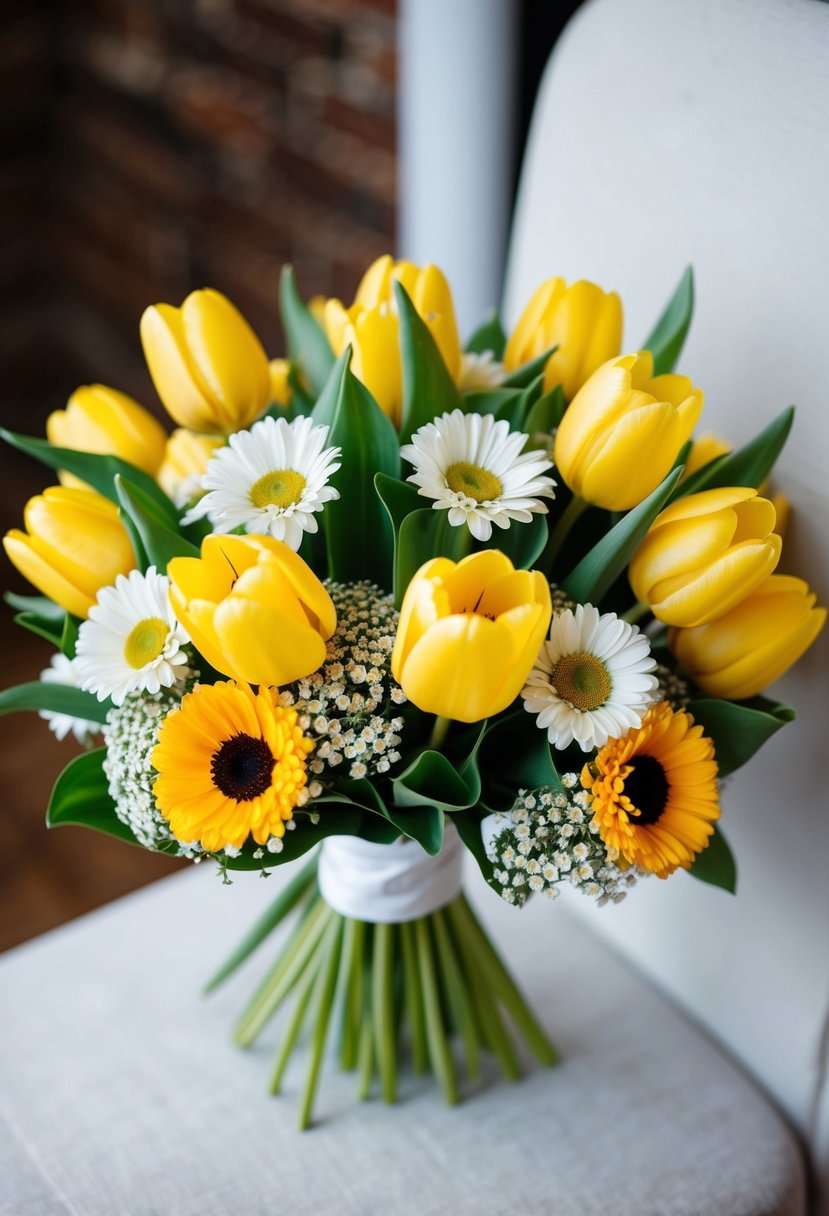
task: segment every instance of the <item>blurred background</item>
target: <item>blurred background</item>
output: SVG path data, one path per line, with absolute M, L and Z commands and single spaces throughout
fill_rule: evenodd
M 554 6 L 534 0 L 312 0 L 79 0 L 75 3 L 5 0 L 0 31 L 0 128 L 4 150 L 0 176 L 0 423 L 15 430 L 42 435 L 46 418 L 80 384 L 100 382 L 122 389 L 163 416 L 141 357 L 137 322 L 148 303 L 180 302 L 191 289 L 211 284 L 227 294 L 245 313 L 272 357 L 284 353 L 275 300 L 281 264 L 294 263 L 302 292 L 351 299 L 363 270 L 377 255 L 392 250 L 447 264 L 403 208 L 404 241 L 400 250 L 400 77 L 426 108 L 429 98 L 482 149 L 493 197 L 500 190 L 504 208 L 493 215 L 502 246 L 535 91 L 548 54 L 576 3 Z M 2 718 L 0 769 L 6 793 L 0 824 L 0 950 L 175 869 L 178 864 L 80 829 L 44 830 L 44 813 L 52 782 L 74 753 L 72 742 L 56 743 L 36 714 Z M 471 45 L 465 84 L 430 75 L 430 49 L 417 42 L 419 29 L 458 21 L 471 3 L 474 16 L 486 10 L 501 41 Z M 4 447 L 0 452 L 0 506 L 3 531 L 20 523 L 25 499 L 53 482 L 49 472 Z M 3 687 L 36 677 L 49 660 L 51 648 L 13 625 L 11 609 L 1 608 Z M 487 129 L 474 131 L 474 106 L 495 98 L 509 119 L 487 164 Z M 31 592 L 3 557 L 3 588 Z M 497 303 L 495 289 L 481 307 Z

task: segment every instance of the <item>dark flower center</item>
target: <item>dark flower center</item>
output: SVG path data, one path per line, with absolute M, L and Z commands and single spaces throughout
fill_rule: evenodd
M 670 787 L 663 767 L 659 761 L 650 755 L 639 755 L 631 761 L 632 772 L 624 779 L 624 793 L 638 812 L 634 822 L 639 826 L 650 825 L 656 823 L 666 808 Z
M 269 788 L 275 759 L 265 741 L 244 733 L 239 733 L 223 741 L 213 756 L 211 763 L 212 782 L 225 796 L 239 802 L 249 801 L 261 795 Z

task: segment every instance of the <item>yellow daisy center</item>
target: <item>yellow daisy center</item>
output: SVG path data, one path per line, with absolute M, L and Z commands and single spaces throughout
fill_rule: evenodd
M 605 703 L 611 691 L 612 686 L 610 676 L 606 667 L 597 657 L 589 653 L 584 652 L 561 656 L 552 673 L 551 682 L 562 699 L 568 701 L 574 708 L 584 711 L 593 711 Z
M 128 664 L 135 669 L 140 669 L 160 656 L 164 648 L 170 629 L 168 623 L 157 617 L 143 619 L 133 628 L 126 640 L 124 647 L 124 656 Z
M 284 509 L 299 502 L 307 483 L 306 478 L 295 470 L 285 469 L 271 471 L 259 478 L 250 489 L 250 498 L 254 506 L 261 508 L 273 505 Z
M 480 503 L 497 499 L 502 493 L 503 487 L 498 477 L 480 466 L 467 462 L 461 461 L 454 463 L 447 468 L 445 475 L 447 485 L 453 492 L 460 493 Z

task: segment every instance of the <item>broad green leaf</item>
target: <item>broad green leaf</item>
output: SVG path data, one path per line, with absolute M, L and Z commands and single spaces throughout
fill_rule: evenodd
M 327 337 L 300 297 L 293 267 L 287 264 L 282 270 L 279 287 L 280 312 L 291 360 L 297 364 L 306 377 L 316 395 L 320 394 L 335 361 L 334 355 Z
M 537 357 L 506 376 L 502 384 L 501 388 L 525 388 L 535 380 L 544 370 L 547 362 L 557 349 L 556 344 Z
M 524 422 L 524 430 L 531 436 L 538 433 L 543 434 L 551 434 L 559 425 L 566 409 L 566 402 L 563 391 L 560 385 L 550 391 L 541 395 L 530 409 Z
M 109 700 L 100 703 L 95 695 L 72 686 L 49 681 L 33 681 L 0 691 L 0 714 L 26 710 L 47 710 L 103 724 L 111 705 Z
M 22 435 L 0 428 L 0 436 L 12 446 L 56 470 L 64 470 L 79 478 L 116 504 L 120 506 L 114 478 L 119 475 L 129 480 L 153 501 L 161 518 L 166 519 L 171 527 L 176 528 L 178 524 L 178 516 L 174 506 L 154 480 L 135 466 L 114 456 L 93 454 L 53 446 L 45 440 Z
M 689 702 L 688 711 L 714 742 L 719 773 L 721 778 L 733 772 L 747 762 L 764 743 L 783 726 L 795 718 L 795 712 L 788 706 L 758 698 L 754 701 L 738 702 L 710 698 L 704 698 Z
M 346 373 L 349 369 L 352 356 L 352 351 L 349 345 L 334 363 L 321 391 L 317 401 L 313 408 L 311 416 L 316 425 L 331 427 L 343 391 Z
M 65 616 L 59 647 L 62 653 L 71 660 L 75 657 L 76 646 L 81 622 L 75 617 L 67 612 Z
M 62 628 L 65 610 L 51 600 L 44 596 L 19 595 L 11 592 L 6 592 L 3 597 L 4 601 L 12 607 L 21 612 L 32 614 L 55 624 L 58 628 Z
M 423 564 L 432 558 L 442 556 L 458 561 L 467 553 L 469 548 L 468 531 L 466 527 L 454 527 L 448 523 L 448 511 L 425 508 L 415 511 L 404 518 L 399 530 L 394 562 L 394 578 L 393 583 L 395 602 L 399 608 L 411 578 Z
M 588 602 L 598 605 L 604 595 L 627 565 L 656 517 L 665 505 L 681 475 L 681 469 L 674 469 L 644 501 L 626 514 L 587 554 L 563 582 L 564 590 L 575 600 L 582 603 Z
M 423 500 L 414 485 L 378 472 L 374 479 L 375 490 L 387 513 L 392 526 L 393 538 L 392 567 L 392 585 L 396 588 L 396 573 L 398 566 L 400 547 L 400 530 L 406 517 L 414 511 L 422 509 Z
M 398 776 L 392 780 L 395 806 L 412 807 L 427 803 L 437 806 L 441 809 L 464 809 L 476 802 L 480 791 L 471 789 L 446 756 L 434 750 L 425 750 Z
M 493 310 L 476 329 L 469 339 L 465 348 L 466 352 L 478 354 L 491 351 L 496 360 L 501 360 L 506 342 L 506 337 L 498 313 Z
M 500 890 L 500 885 L 495 882 L 493 871 L 495 867 L 487 856 L 482 837 L 481 829 L 482 815 L 474 809 L 466 811 L 458 812 L 452 815 L 452 821 L 457 829 L 463 843 L 472 855 L 478 865 L 484 879 L 496 890 Z
M 443 817 L 434 806 L 420 805 L 413 807 L 392 805 L 387 807 L 374 783 L 365 778 L 344 780 L 340 784 L 341 794 L 371 813 L 364 822 L 365 833 L 361 833 L 379 843 L 395 839 L 401 834 L 417 841 L 425 850 L 433 855 L 440 851 L 443 837 Z M 392 832 L 374 827 L 381 819 L 392 828 Z M 314 805 L 318 806 L 322 799 L 316 799 Z
M 549 534 L 548 515 L 538 513 L 533 515 L 530 523 L 511 522 L 509 528 L 505 531 L 495 528 L 492 536 L 485 548 L 499 549 L 509 557 L 516 569 L 531 569 L 545 548 Z
M 544 787 L 561 788 L 560 778 L 553 759 L 546 732 L 537 727 L 534 717 L 522 710 L 517 710 L 492 722 L 485 735 L 480 755 L 481 768 L 484 778 L 509 787 L 530 789 Z
M 108 791 L 108 783 L 102 767 L 106 752 L 105 747 L 76 757 L 59 776 L 53 790 L 47 811 L 46 822 L 49 827 L 68 825 L 85 826 L 133 844 L 139 843 L 129 828 L 117 817 L 114 803 Z
M 489 414 L 499 417 L 508 417 L 510 412 L 516 408 L 525 390 L 518 388 L 503 389 L 499 388 L 486 390 L 476 390 L 462 395 L 462 407 L 467 414 L 476 413 L 483 415 Z
M 199 557 L 199 550 L 180 534 L 180 530 L 169 527 L 166 520 L 155 508 L 154 502 L 136 485 L 119 474 L 116 478 L 116 488 L 122 513 L 128 517 L 139 540 L 148 565 L 154 565 L 161 574 L 166 572 L 168 562 L 176 556 Z
M 255 843 L 247 842 L 237 857 L 222 856 L 218 859 L 223 867 L 233 871 L 242 871 L 270 869 L 301 857 L 325 838 L 332 835 L 362 836 L 365 813 L 359 808 L 349 804 L 347 799 L 323 799 L 314 800 L 314 808 L 320 810 L 320 821 L 315 825 L 305 816 L 296 818 L 296 828 L 285 832 L 282 852 L 273 854 L 265 850 L 262 858 L 253 857 L 253 853 L 260 850 Z
M 774 419 L 760 434 L 738 451 L 720 457 L 706 465 L 682 483 L 673 497 L 678 497 L 714 488 L 733 486 L 759 487 L 769 475 L 786 442 L 793 423 L 795 406 L 790 406 Z
M 63 633 L 62 625 L 55 625 L 31 613 L 24 612 L 14 615 L 15 624 L 44 639 L 53 645 L 56 649 L 60 650 Z
M 437 856 L 441 850 L 444 838 L 444 813 L 440 808 L 431 804 L 389 808 L 389 821 L 408 838 L 417 841 L 429 856 Z
M 543 375 L 539 374 L 522 390 L 519 397 L 513 404 L 503 407 L 498 416 L 508 422 L 510 429 L 519 432 L 526 432 L 526 418 L 533 407 L 542 395 Z
M 696 879 L 721 888 L 730 893 L 736 894 L 737 884 L 737 872 L 735 859 L 727 842 L 716 825 L 706 848 L 696 856 L 689 872 Z
M 655 375 L 672 372 L 680 356 L 691 321 L 694 307 L 694 288 L 693 269 L 689 266 L 685 270 L 675 291 L 653 330 L 643 344 L 643 349 L 649 350 L 653 355 Z
M 462 400 L 428 325 L 422 320 L 401 283 L 395 280 L 394 286 L 399 318 L 400 351 L 402 364 L 403 392 L 403 405 L 400 444 L 408 442 L 415 431 L 444 412 L 462 408 Z

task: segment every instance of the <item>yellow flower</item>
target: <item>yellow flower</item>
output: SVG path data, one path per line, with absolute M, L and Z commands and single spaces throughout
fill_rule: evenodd
M 553 277 L 542 283 L 531 297 L 506 345 L 503 362 L 507 371 L 512 371 L 533 360 L 555 344 L 558 348 L 545 365 L 545 391 L 561 385 L 566 399 L 570 401 L 595 370 L 619 354 L 621 347 L 623 316 L 620 298 L 616 292 L 607 293 L 593 282 L 579 281 L 568 286 L 562 278 Z
M 629 581 L 639 601 L 646 602 L 656 617 L 668 624 L 686 627 L 702 625 L 731 610 L 773 571 L 781 554 L 782 539 L 774 533 L 775 513 L 773 505 L 749 487 L 724 487 L 682 497 L 659 515 L 629 565 Z
M 738 605 L 709 623 L 690 629 L 670 629 L 669 645 L 684 669 L 703 690 L 711 696 L 739 700 L 754 696 L 776 680 L 797 661 L 817 637 L 826 620 L 827 609 L 814 606 L 816 598 L 802 579 L 783 575 L 771 575 Z
M 730 444 L 719 436 L 708 433 L 700 436 L 694 440 L 690 451 L 684 463 L 683 481 L 720 456 L 728 454 L 732 450 Z
M 269 364 L 270 384 L 270 404 L 276 404 L 282 407 L 286 407 L 291 403 L 292 391 L 289 381 L 290 361 L 283 358 L 271 359 Z
M 258 339 L 242 315 L 226 297 L 212 289 L 193 291 L 178 308 L 164 303 L 147 308 L 142 317 L 140 329 L 145 358 L 159 396 L 170 415 L 178 424 L 199 432 L 226 434 L 249 426 L 268 405 L 271 388 L 270 371 L 267 357 Z
M 404 596 L 392 657 L 392 672 L 408 697 L 420 710 L 466 722 L 475 722 L 504 710 L 518 695 L 535 660 L 551 619 L 551 601 L 548 583 L 538 571 L 518 571 L 501 551 L 489 550 L 467 557 L 457 564 L 441 556 L 428 562 L 413 576 Z
M 338 357 L 349 343 L 353 352 L 351 370 L 369 389 L 383 410 L 399 429 L 402 406 L 402 369 L 398 342 L 399 328 L 394 291 L 394 280 L 399 280 L 409 295 L 416 310 L 429 327 L 452 377 L 457 381 L 460 374 L 462 353 L 450 288 L 442 272 L 432 264 L 420 269 L 406 261 L 395 262 L 388 254 L 374 261 L 362 278 L 353 305 L 346 310 L 339 300 L 331 299 L 326 302 L 324 315 L 326 332 L 334 352 Z
M 586 501 L 609 510 L 624 511 L 636 505 L 651 493 L 667 475 L 680 449 L 692 433 L 702 409 L 703 395 L 685 376 L 670 375 L 653 376 L 653 361 L 650 352 L 645 351 L 609 361 L 591 376 L 570 403 L 555 438 L 554 457 L 558 469 L 573 493 Z
M 6 534 L 3 542 L 7 555 L 20 572 L 43 594 L 75 616 L 85 618 L 95 602 L 98 590 L 115 582 L 118 574 L 126 574 L 137 565 L 132 547 L 116 506 L 92 489 L 56 486 L 45 489 L 42 494 L 29 500 L 24 511 L 24 531 L 13 529 Z
M 211 535 L 202 542 L 200 558 L 174 558 L 168 565 L 171 601 L 178 619 L 210 666 L 234 679 L 254 684 L 280 686 L 313 673 L 322 663 L 326 653 L 325 643 L 336 627 L 336 612 L 327 591 L 303 560 L 287 544 L 265 536 Z
M 46 426 L 47 438 L 53 445 L 79 451 L 116 456 L 132 464 L 152 476 L 156 474 L 164 457 L 166 433 L 160 423 L 143 407 L 127 395 L 103 385 L 80 386 L 70 397 L 65 410 L 56 410 L 49 416 Z M 83 482 L 69 474 L 60 473 L 61 482 L 66 485 L 83 486 Z
M 582 770 L 581 783 L 592 794 L 592 808 L 603 842 L 630 863 L 665 878 L 678 868 L 689 869 L 696 854 L 705 848 L 720 814 L 713 743 L 685 710 L 673 712 L 665 701 L 650 709 L 639 728 L 632 728 L 623 738 L 609 741 Z
M 257 844 L 265 845 L 271 837 L 285 835 L 285 821 L 292 819 L 293 809 L 307 801 L 306 758 L 315 744 L 301 732 L 296 711 L 276 704 L 274 689 L 262 688 L 257 695 L 250 688 L 229 682 L 197 686 L 163 722 L 150 760 L 159 774 L 152 789 L 160 811 L 168 820 L 174 836 L 182 842 L 199 841 L 208 852 L 241 847 L 250 835 Z
M 182 507 L 200 494 L 200 478 L 205 472 L 211 456 L 225 444 L 221 437 L 197 434 L 185 428 L 176 428 L 167 440 L 164 459 L 157 476 L 160 486 L 178 507 Z

